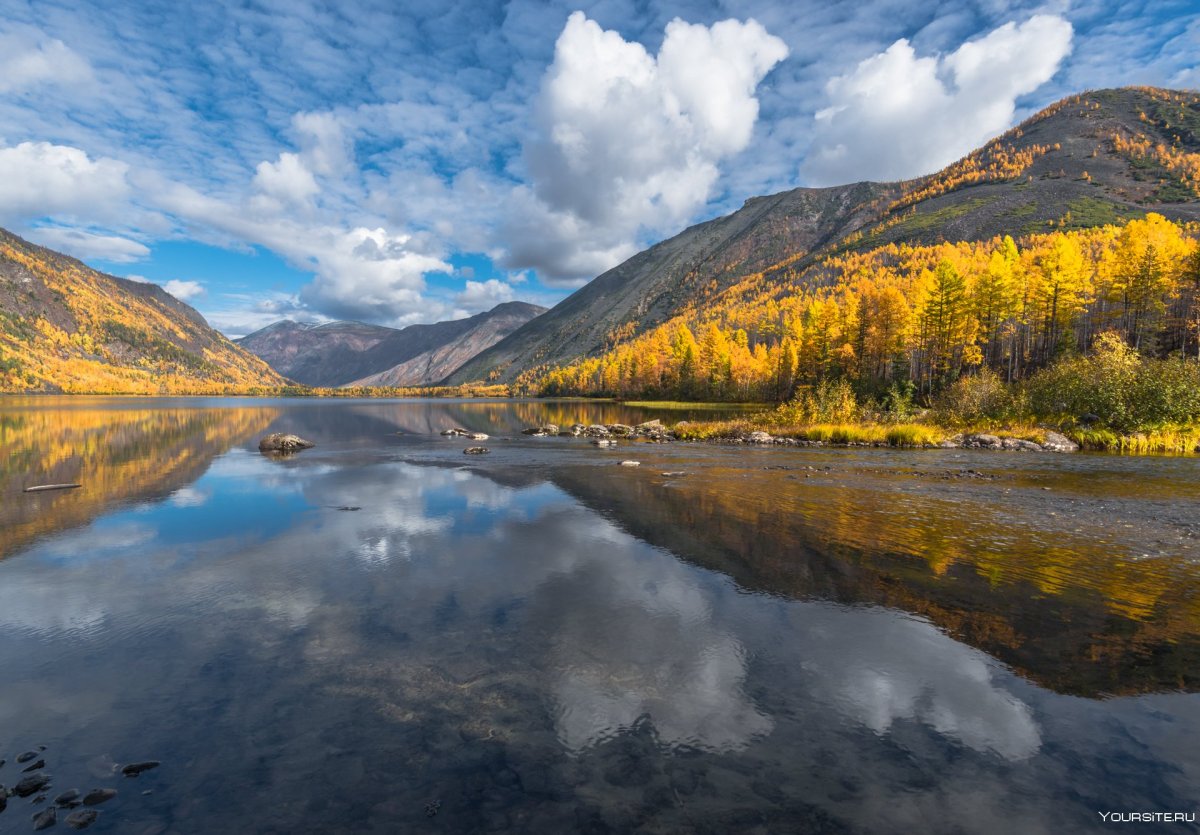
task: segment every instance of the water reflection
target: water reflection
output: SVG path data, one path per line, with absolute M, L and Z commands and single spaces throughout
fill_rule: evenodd
M 436 826 L 451 831 L 1088 831 L 1098 808 L 1192 808 L 1200 764 L 1187 740 L 1200 730 L 1197 697 L 1180 693 L 1106 700 L 1070 698 L 1031 683 L 978 648 L 1006 647 L 1049 679 L 1086 684 L 1079 632 L 1057 636 L 1058 624 L 1080 623 L 1126 662 L 1148 646 L 1168 660 L 1151 674 L 1104 670 L 1103 678 L 1142 687 L 1181 661 L 1192 632 L 1171 632 L 1182 651 L 1154 641 L 1161 621 L 1118 621 L 1088 579 L 1067 580 L 1053 593 L 1005 576 L 982 583 L 983 556 L 968 549 L 944 572 L 913 556 L 906 532 L 887 540 L 882 484 L 911 485 L 896 474 L 851 483 L 849 471 L 793 482 L 732 450 L 639 448 L 646 465 L 633 472 L 585 446 L 527 441 L 477 463 L 436 437 L 391 436 L 388 428 L 445 418 L 396 416 L 396 405 L 348 405 L 283 408 L 240 441 L 217 435 L 204 474 L 97 512 L 88 522 L 22 544 L 0 567 L 0 726 L 14 747 L 48 744 L 61 786 L 87 784 L 96 758 L 163 760 L 146 796 L 127 791 L 105 814 L 96 831 L 261 832 L 405 831 Z M 317 449 L 280 462 L 252 450 L 257 431 L 297 428 L 319 440 Z M 669 483 L 656 475 L 662 455 L 692 475 Z M 12 803 L 0 831 L 29 825 Z M 945 494 L 906 494 L 917 509 Z M 1034 559 L 1010 548 L 1009 571 Z M 1047 660 L 1057 654 L 1068 669 L 1055 677 Z

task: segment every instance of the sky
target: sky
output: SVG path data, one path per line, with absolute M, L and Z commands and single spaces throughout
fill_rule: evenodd
M 697 0 L 566 2 L 440 0 L 204 2 L 0 2 L 0 226 L 115 275 L 155 282 L 201 311 L 215 327 L 234 338 L 283 318 L 316 322 L 347 318 L 396 326 L 468 316 L 514 299 L 550 306 L 600 273 L 694 223 L 736 210 L 749 197 L 805 186 L 907 178 L 936 171 L 1064 94 L 1132 84 L 1200 88 L 1200 4 L 1193 0 L 1086 2 L 1002 0 Z

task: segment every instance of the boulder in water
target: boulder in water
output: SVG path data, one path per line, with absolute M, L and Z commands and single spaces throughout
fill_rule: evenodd
M 284 433 L 271 433 L 260 440 L 259 447 L 260 452 L 291 453 L 314 447 L 315 444 L 296 435 Z

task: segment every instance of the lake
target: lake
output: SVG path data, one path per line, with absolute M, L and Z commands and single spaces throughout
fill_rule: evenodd
M 581 438 L 523 437 L 526 425 L 682 417 L 610 403 L 511 401 L 0 398 L 0 760 L 0 782 L 11 787 L 39 760 L 53 779 L 44 799 L 9 797 L 0 832 L 31 832 L 31 817 L 66 789 L 116 788 L 88 831 L 129 833 L 508 832 L 908 832 L 1055 833 L 1106 830 L 1101 813 L 1195 813 L 1200 805 L 1200 459 L 1186 458 L 629 443 L 599 450 Z M 318 446 L 286 459 L 260 455 L 256 441 L 268 431 L 297 432 Z M 463 456 L 471 442 L 438 435 L 454 425 L 490 434 L 488 456 Z M 79 481 L 79 490 L 24 494 L 26 485 Z M 162 764 L 134 779 L 118 767 L 151 759 Z M 1187 831 L 1189 826 L 1141 824 L 1137 831 Z

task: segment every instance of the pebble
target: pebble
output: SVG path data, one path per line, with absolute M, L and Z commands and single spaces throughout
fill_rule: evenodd
M 437 815 L 441 808 L 442 804 L 440 800 L 435 800 L 426 804 L 425 808 L 425 812 L 428 817 L 433 817 Z
M 66 818 L 67 825 L 75 829 L 80 830 L 84 829 L 91 825 L 99 816 L 99 811 L 88 809 L 74 812 Z
M 83 797 L 83 804 L 87 806 L 92 806 L 101 804 L 117 796 L 118 792 L 114 789 L 98 788 L 91 791 Z
M 57 821 L 57 813 L 55 807 L 52 806 L 32 816 L 35 831 L 47 829 L 55 825 Z

